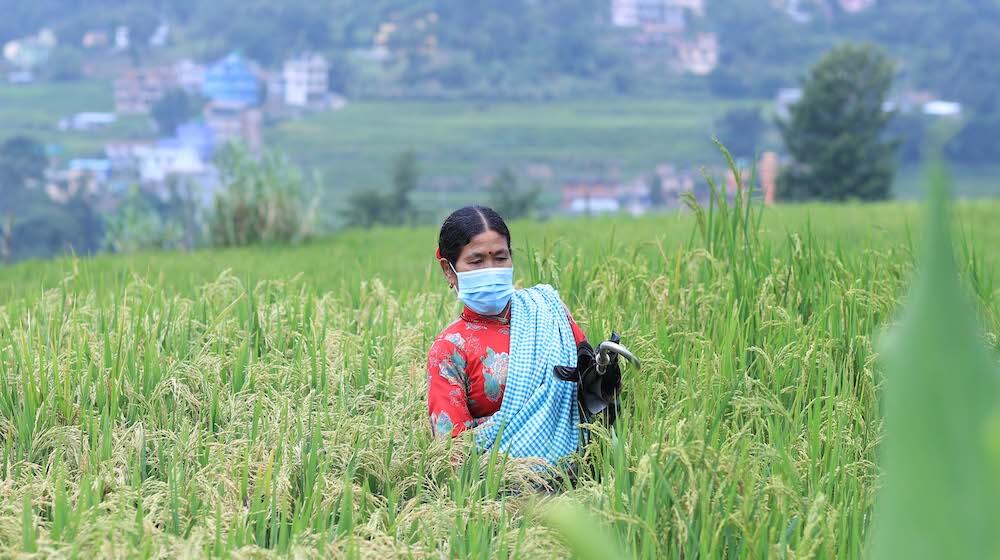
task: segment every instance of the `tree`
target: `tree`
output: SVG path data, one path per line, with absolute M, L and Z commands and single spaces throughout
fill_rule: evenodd
M 414 221 L 413 216 L 414 206 L 410 197 L 418 186 L 420 171 L 415 151 L 407 150 L 397 156 L 393 166 L 392 181 L 392 189 L 388 196 L 386 207 L 384 211 L 385 216 L 392 224 L 404 224 Z
M 47 64 L 47 72 L 53 80 L 60 81 L 71 81 L 80 79 L 82 75 L 83 56 L 76 48 L 64 46 L 60 46 L 55 49 L 51 55 Z
M 490 193 L 491 205 L 499 214 L 507 219 L 516 219 L 531 215 L 535 209 L 541 192 L 537 187 L 525 190 L 519 190 L 516 175 L 508 168 L 504 168 L 492 181 L 488 189 Z
M 869 45 L 843 45 L 830 51 L 812 69 L 804 84 L 802 101 L 792 106 L 790 120 L 777 122 L 787 150 L 794 161 L 779 174 L 778 193 L 780 197 L 793 200 L 825 199 L 830 200 L 875 200 L 888 198 L 894 173 L 896 142 L 885 139 L 885 131 L 893 115 L 883 109 L 893 79 L 894 65 L 884 51 Z
M 151 112 L 161 134 L 172 135 L 176 133 L 177 127 L 189 119 L 196 109 L 191 98 L 184 90 L 174 89 L 169 91 L 153 104 Z
M 662 179 L 658 173 L 654 173 L 650 179 L 649 198 L 649 202 L 652 207 L 657 208 L 664 206 L 665 202 L 665 198 Z
M 729 110 L 719 119 L 715 121 L 714 125 L 716 137 L 723 143 L 733 156 L 747 158 L 755 156 L 760 138 L 764 129 L 764 121 L 758 108 L 738 108 Z
M 0 144 L 0 189 L 23 188 L 31 181 L 41 181 L 48 163 L 48 159 L 43 145 L 33 138 L 22 136 L 14 136 Z
M 962 127 L 960 131 L 945 144 L 944 149 L 948 157 L 959 162 L 973 164 L 988 164 L 1000 161 L 1000 145 L 997 140 L 1000 135 L 1000 113 L 981 117 L 974 117 Z
M 313 233 L 314 212 L 317 201 L 315 197 L 309 197 L 308 188 L 299 171 L 284 158 L 269 152 L 258 161 L 251 158 L 245 148 L 238 146 L 228 146 L 218 158 L 223 189 L 216 194 L 208 226 L 210 241 L 215 246 L 229 247 L 269 243 L 290 243 L 308 239 Z

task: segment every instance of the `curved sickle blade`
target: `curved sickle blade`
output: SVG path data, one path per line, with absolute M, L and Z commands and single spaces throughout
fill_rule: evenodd
M 609 341 L 604 341 L 598 346 L 597 351 L 598 358 L 597 361 L 599 366 L 606 366 L 609 360 L 608 353 L 613 352 L 626 358 L 637 368 L 641 368 L 641 361 L 630 351 L 623 345 Z M 603 370 L 603 367 L 599 367 L 599 370 Z

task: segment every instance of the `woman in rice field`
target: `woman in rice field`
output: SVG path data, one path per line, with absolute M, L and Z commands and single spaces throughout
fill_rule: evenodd
M 502 450 L 514 456 L 542 458 L 553 464 L 577 449 L 580 442 L 581 407 L 576 382 L 576 367 L 592 364 L 593 352 L 584 335 L 552 287 L 543 285 L 516 291 L 513 282 L 513 263 L 509 229 L 502 218 L 491 208 L 470 205 L 453 212 L 441 226 L 436 256 L 447 283 L 465 305 L 458 319 L 439 333 L 428 352 L 428 406 L 432 432 L 444 438 L 472 430 L 480 447 L 487 449 L 498 443 Z M 598 392 L 605 406 L 615 399 L 620 385 L 620 374 L 616 366 L 603 377 Z M 594 407 L 582 411 L 585 421 L 589 420 Z

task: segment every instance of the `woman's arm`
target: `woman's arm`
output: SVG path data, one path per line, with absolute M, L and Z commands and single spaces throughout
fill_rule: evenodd
M 466 363 L 465 356 L 453 343 L 442 338 L 435 341 L 428 354 L 427 366 L 428 382 L 428 408 L 432 433 L 438 437 L 456 436 L 473 424 L 473 419 L 468 407 L 468 377 L 465 370 Z

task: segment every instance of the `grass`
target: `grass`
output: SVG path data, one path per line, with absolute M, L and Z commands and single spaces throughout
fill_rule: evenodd
M 595 428 L 578 487 L 548 498 L 528 491 L 539 475 L 523 464 L 475 454 L 467 443 L 433 440 L 426 420 L 424 356 L 431 339 L 458 311 L 431 259 L 435 232 L 430 227 L 352 232 L 305 246 L 28 263 L 0 270 L 5 296 L 0 314 L 0 555 L 160 557 L 166 556 L 435 557 L 566 557 L 599 546 L 638 558 L 860 557 L 869 539 L 877 487 L 883 375 L 873 339 L 889 324 L 914 264 L 915 234 L 923 220 L 916 204 L 793 206 L 750 212 L 730 207 L 629 221 L 611 218 L 513 225 L 517 275 L 521 284 L 553 283 L 594 342 L 616 329 L 645 362 L 642 372 L 626 371 L 623 413 L 613 431 Z M 1000 304 L 995 286 L 1000 202 L 963 203 L 957 210 L 958 267 L 976 304 L 994 362 L 1000 351 Z M 615 543 L 588 540 L 578 523 L 593 523 Z
M 460 183 L 479 174 L 489 174 L 506 165 L 542 164 L 579 174 L 619 170 L 626 175 L 651 170 L 657 163 L 670 162 L 680 165 L 696 165 L 711 147 L 710 124 L 728 108 L 741 103 L 713 100 L 610 98 L 606 99 L 522 103 L 457 101 L 453 102 L 379 101 L 352 102 L 340 111 L 321 114 L 309 119 L 284 121 L 268 133 L 268 144 L 282 146 L 298 163 L 323 170 L 329 184 L 338 189 L 368 188 L 386 184 L 393 157 L 410 148 L 417 150 L 428 176 Z
M 91 132 L 71 131 L 63 132 L 58 130 L 59 120 L 80 112 L 113 112 L 112 86 L 109 82 L 94 80 L 83 80 L 55 84 L 39 83 L 18 85 L 0 84 L 0 141 L 14 135 L 27 135 L 58 147 L 57 156 L 66 158 L 96 156 L 103 154 L 104 144 L 111 140 L 149 137 L 152 133 L 152 128 L 147 118 L 134 116 L 123 117 L 109 127 Z

